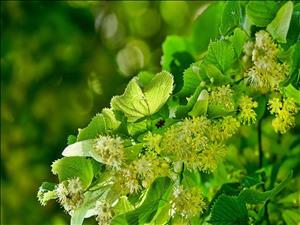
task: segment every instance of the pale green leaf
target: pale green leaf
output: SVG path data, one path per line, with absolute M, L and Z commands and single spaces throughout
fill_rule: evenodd
M 129 122 L 133 122 L 137 120 L 146 116 L 150 116 L 159 110 L 165 103 L 168 99 L 172 91 L 173 85 L 173 78 L 171 74 L 165 71 L 155 75 L 151 82 L 142 88 L 140 86 L 137 78 L 133 78 L 129 83 L 123 95 L 114 97 L 111 102 L 111 105 L 114 110 L 118 110 L 123 112 L 128 119 Z
M 121 196 L 123 197 L 120 197 L 117 203 L 114 207 L 114 211 L 115 215 L 119 215 L 120 214 L 125 213 L 134 209 L 134 208 L 130 202 L 128 200 L 126 196 Z
M 74 156 L 79 156 L 86 157 L 90 156 L 90 151 L 92 148 L 93 141 L 94 140 L 90 139 L 88 140 L 77 142 L 68 146 L 63 150 L 62 155 L 67 157 Z
M 170 179 L 166 177 L 160 177 L 156 179 L 148 190 L 145 197 L 143 201 L 137 208 L 132 211 L 120 215 L 113 218 L 111 225 L 116 225 L 125 224 L 136 225 L 150 223 L 153 218 L 155 212 L 157 211 L 160 201 L 166 193 L 166 192 L 169 188 L 171 183 Z
M 207 91 L 206 90 L 202 90 L 197 100 L 197 101 L 192 109 L 188 114 L 191 116 L 197 116 L 206 115 L 208 107 L 208 103 L 209 95 Z
M 300 90 L 296 89 L 293 85 L 289 84 L 288 86 L 284 88 L 285 93 L 286 97 L 293 98 L 294 101 L 300 105 Z
M 272 36 L 275 39 L 279 42 L 284 43 L 286 43 L 286 39 L 289 28 L 292 15 L 293 11 L 293 3 L 290 1 L 288 1 L 280 8 L 276 15 L 276 16 L 272 22 L 267 26 L 267 30 Z
M 118 128 L 120 126 L 121 122 L 117 120 L 115 115 L 112 109 L 105 108 L 102 110 L 102 114 L 103 116 L 105 121 L 105 125 L 106 129 L 114 130 Z
M 93 215 L 94 215 L 94 210 L 91 211 L 95 206 L 96 201 L 100 199 L 103 194 L 108 190 L 104 189 L 99 189 L 96 191 L 87 191 L 84 195 L 84 200 L 80 207 L 75 210 L 74 211 L 71 216 L 71 219 L 70 224 L 73 225 L 82 225 L 85 218 L 89 217 Z
M 82 157 L 64 157 L 53 162 L 52 166 L 52 170 L 53 174 L 58 175 L 59 181 L 61 182 L 65 180 L 78 177 L 81 181 L 83 185 L 84 188 L 87 188 L 91 183 L 93 179 L 94 174 L 93 173 L 93 168 L 92 164 L 90 160 Z

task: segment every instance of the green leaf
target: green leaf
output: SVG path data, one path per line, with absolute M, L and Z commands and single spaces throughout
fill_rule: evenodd
M 298 211 L 296 210 L 284 210 L 282 214 L 283 220 L 285 221 L 286 225 L 299 225 L 300 217 L 300 215 Z
M 65 180 L 77 177 L 80 178 L 84 188 L 87 188 L 91 183 L 93 179 L 93 168 L 92 164 L 90 160 L 82 157 L 64 157 L 53 162 L 52 167 L 52 173 L 56 175 L 58 175 L 59 181 L 61 182 Z
M 185 39 L 185 38 L 179 36 L 173 35 L 169 36 L 168 35 L 166 39 L 163 43 L 162 46 L 163 55 L 161 59 L 161 65 L 164 70 L 170 71 L 171 67 L 170 68 L 172 60 L 173 62 L 174 57 L 174 53 L 179 52 L 184 52 L 188 50 L 189 49 L 189 45 Z
M 192 109 L 188 114 L 191 116 L 197 116 L 206 115 L 208 107 L 208 103 L 209 95 L 207 91 L 206 90 L 202 90 L 197 100 L 197 101 Z
M 124 214 L 114 217 L 111 223 L 111 225 L 121 224 L 125 224 L 136 225 L 149 223 L 153 218 L 158 209 L 159 203 L 162 199 L 169 187 L 171 183 L 170 179 L 166 177 L 160 177 L 156 179 L 148 190 L 144 199 L 142 203 L 135 209 L 134 210 Z
M 137 75 L 138 77 L 138 79 L 142 86 L 145 86 L 150 83 L 153 78 L 156 75 L 148 71 L 142 71 Z
M 222 13 L 224 6 L 224 2 L 219 2 L 214 4 L 210 4 L 206 10 L 198 16 L 193 25 L 192 30 L 192 34 L 190 40 L 194 49 L 195 53 L 199 53 L 204 51 L 207 50 L 207 47 L 210 42 L 211 41 L 216 40 L 219 34 L 219 29 L 221 22 Z M 203 6 L 201 7 L 205 7 L 207 6 Z
M 248 5 L 246 7 L 246 14 L 253 24 L 259 27 L 265 27 L 272 21 L 276 14 L 279 8 L 279 4 L 274 1 L 249 1 Z
M 227 1 L 225 4 L 225 6 L 222 14 L 220 30 L 221 32 L 221 34 L 225 35 L 229 32 L 231 31 L 241 23 L 242 17 L 242 13 L 240 5 L 240 3 L 236 1 Z
M 293 3 L 290 1 L 288 1 L 280 8 L 276 15 L 276 16 L 272 22 L 267 26 L 267 30 L 272 36 L 275 39 L 279 42 L 284 43 L 286 43 L 286 39 L 290 24 L 291 18 L 292 18 L 293 8 Z
M 205 63 L 208 64 L 213 64 L 217 66 L 223 73 L 228 69 L 229 69 L 236 59 L 234 50 L 232 46 L 228 41 L 224 40 L 218 40 L 220 41 L 210 43 L 208 49 L 208 53 L 206 57 L 205 58 Z
M 78 138 L 77 136 L 77 141 L 81 141 L 90 139 L 94 139 L 98 135 L 105 132 L 105 128 L 106 128 L 104 116 L 102 114 L 98 114 L 94 117 L 93 117 L 91 121 L 87 127 L 82 129 L 79 129 Z
M 300 40 L 300 3 L 296 4 L 295 4 L 290 25 L 290 30 L 289 28 L 287 39 L 293 44 L 298 41 Z
M 126 196 L 121 196 L 123 197 L 120 197 L 117 203 L 114 207 L 114 209 L 113 209 L 115 214 L 117 215 L 125 213 L 134 209 L 134 208 L 130 202 L 128 200 Z
M 90 210 L 95 207 L 95 202 L 100 199 L 102 195 L 106 192 L 106 189 L 99 189 L 101 190 L 93 191 L 89 191 L 84 194 L 84 200 L 80 207 L 75 210 L 74 211 L 71 216 L 71 219 L 70 224 L 73 225 L 82 225 L 85 218 L 88 217 L 89 211 Z M 94 215 L 94 213 L 91 214 Z
M 183 178 L 181 184 L 186 187 L 191 187 L 195 186 L 197 187 L 201 187 L 201 178 L 200 174 L 198 170 L 187 170 L 185 169 L 183 173 Z
M 212 208 L 210 222 L 214 225 L 247 225 L 248 223 L 248 214 L 246 206 L 244 202 L 238 199 L 238 197 L 234 196 L 230 196 L 222 194 L 219 197 L 214 204 Z
M 138 154 L 139 154 L 143 147 L 143 143 L 138 143 L 140 144 L 131 145 L 133 146 L 127 147 L 125 149 L 125 154 L 126 160 L 132 161 L 133 160 L 137 158 Z
M 242 30 L 240 28 L 236 28 L 233 35 L 229 37 L 230 42 L 233 47 L 236 54 L 237 58 L 239 58 L 243 50 L 243 47 L 247 40 L 249 39 L 247 34 Z
M 171 74 L 165 71 L 163 71 L 155 76 L 150 83 L 146 85 L 143 89 L 139 86 L 138 81 L 136 77 L 131 80 L 128 85 L 123 95 L 112 97 L 111 105 L 114 110 L 118 110 L 123 112 L 128 119 L 129 122 L 134 122 L 139 119 L 153 114 L 159 110 L 165 103 L 168 99 L 172 91 L 173 85 L 173 78 Z
M 105 128 L 107 129 L 114 130 L 118 128 L 120 126 L 121 122 L 117 120 L 115 115 L 112 109 L 105 108 L 102 110 L 102 114 L 104 118 L 105 122 Z
M 183 88 L 183 74 L 186 69 L 194 62 L 194 58 L 192 57 L 190 53 L 186 52 L 177 52 L 173 54 L 173 59 L 170 66 L 170 71 L 174 78 L 175 87 L 173 92 L 176 93 Z
M 296 103 L 300 105 L 300 90 L 298 90 L 291 84 L 288 85 L 288 86 L 284 88 L 285 93 L 286 97 L 293 98 L 293 99 Z
M 69 135 L 67 139 L 67 144 L 69 145 L 73 144 L 77 141 L 77 137 L 74 135 Z
M 183 86 L 179 94 L 183 96 L 188 96 L 192 95 L 200 83 L 202 81 L 206 78 L 205 77 L 202 67 L 201 69 L 201 62 L 197 62 L 192 64 L 191 64 L 189 68 L 186 69 L 183 73 Z
M 89 157 L 90 155 L 90 150 L 92 149 L 93 145 L 93 139 L 90 139 L 88 140 L 77 142 L 73 144 L 68 146 L 63 150 L 62 155 L 68 157 L 72 156 L 76 156 Z
M 229 83 L 231 79 L 227 76 L 223 75 L 222 73 L 215 65 L 211 64 L 206 64 L 208 65 L 205 65 L 204 69 L 207 76 L 210 80 L 210 82 L 216 85 L 220 85 L 227 84 Z
M 193 95 L 188 98 L 187 100 L 187 104 L 185 105 L 178 105 L 177 103 L 173 110 L 175 111 L 175 114 L 176 118 L 181 118 L 185 117 L 188 112 L 191 111 L 199 96 L 203 88 L 202 89 L 201 85 L 198 85 L 197 89 L 194 91 Z
M 147 125 L 148 127 L 147 123 L 148 124 L 147 120 L 143 120 L 143 121 L 132 123 L 128 123 L 127 126 L 128 133 L 132 136 L 138 135 L 147 131 Z
M 257 204 L 264 203 L 268 200 L 272 198 L 277 195 L 280 191 L 282 191 L 291 179 L 292 177 L 292 172 L 290 172 L 288 176 L 278 185 L 276 187 L 269 191 L 264 192 L 260 192 L 256 190 L 250 189 L 248 188 L 241 191 L 238 197 L 240 200 L 246 203 L 251 204 Z

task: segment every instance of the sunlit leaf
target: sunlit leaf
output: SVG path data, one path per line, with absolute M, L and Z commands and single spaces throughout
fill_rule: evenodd
M 94 175 L 93 172 L 93 168 L 92 164 L 90 160 L 82 157 L 64 157 L 53 162 L 52 166 L 52 170 L 53 174 L 58 175 L 59 180 L 60 182 L 69 179 L 79 177 L 82 183 L 84 188 L 87 188 L 91 183 Z
M 113 109 L 122 111 L 127 117 L 129 122 L 133 122 L 137 120 L 146 116 L 150 116 L 159 110 L 165 103 L 169 97 L 172 91 L 173 85 L 173 79 L 172 75 L 165 71 L 163 71 L 155 76 L 151 81 L 151 82 L 142 88 L 139 86 L 137 78 L 133 78 L 129 83 L 123 95 L 113 97 L 111 104 Z
M 293 11 L 293 3 L 290 1 L 288 1 L 280 8 L 276 15 L 276 16 L 272 22 L 267 26 L 267 30 L 272 36 L 275 39 L 279 42 L 284 43 L 286 43 L 286 39 L 289 28 L 290 23 Z

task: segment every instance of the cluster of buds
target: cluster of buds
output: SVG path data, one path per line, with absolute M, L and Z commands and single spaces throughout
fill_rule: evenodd
M 114 169 L 120 169 L 123 161 L 124 159 L 124 149 L 123 140 L 119 137 L 101 136 L 101 135 L 96 139 L 95 139 L 91 153 L 95 159 L 102 163 L 106 164 Z
M 82 186 L 82 183 L 79 178 L 73 178 L 64 181 L 58 184 L 55 190 L 59 202 L 69 214 L 72 214 L 74 210 L 78 208 L 82 203 L 84 199 L 84 190 Z
M 96 221 L 97 221 L 99 225 L 110 225 L 111 223 L 111 221 L 114 215 L 113 209 L 112 205 L 108 202 L 104 200 L 99 200 L 96 202 L 95 211 L 97 215 L 96 216 Z
M 247 81 L 253 88 L 262 93 L 266 93 L 272 90 L 278 90 L 279 84 L 281 82 L 286 78 L 289 72 L 289 68 L 287 64 L 283 63 L 280 63 L 277 56 L 279 51 L 278 47 L 273 41 L 270 35 L 265 31 L 262 30 L 256 33 L 255 43 L 249 42 L 245 44 L 244 48 L 244 52 L 247 57 L 252 59 L 253 66 L 249 68 L 245 74 Z
M 248 125 L 252 124 L 256 122 L 256 112 L 253 110 L 258 107 L 258 103 L 251 98 L 252 97 L 246 96 L 245 95 L 241 97 L 239 103 L 240 112 L 239 114 L 239 118 L 242 124 L 246 124 Z
M 295 126 L 295 115 L 297 114 L 298 110 L 296 105 L 292 98 L 288 98 L 282 101 L 278 98 L 274 98 L 269 100 L 269 107 L 271 114 L 272 114 L 276 115 L 272 122 L 272 125 L 275 131 L 278 133 L 278 132 L 282 134 L 286 133 L 287 131 Z
M 232 98 L 233 96 L 233 92 L 229 85 L 224 85 L 219 87 L 218 87 L 210 93 L 209 100 L 209 104 L 214 105 L 221 106 L 228 111 L 232 111 L 234 108 L 234 103 Z
M 202 214 L 205 208 L 205 202 L 200 189 L 196 187 L 192 187 L 188 189 L 184 189 L 183 186 L 179 186 L 174 188 L 173 194 L 170 202 L 172 207 L 171 208 L 170 213 L 173 217 L 177 215 L 178 216 L 185 220 L 187 220 L 191 218 L 199 215 Z

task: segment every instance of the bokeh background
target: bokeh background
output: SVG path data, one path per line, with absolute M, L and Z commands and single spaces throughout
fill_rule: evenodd
M 91 117 L 109 104 L 111 97 L 122 92 L 130 78 L 145 69 L 155 72 L 160 71 L 161 45 L 167 35 L 172 34 L 183 35 L 188 32 L 193 21 L 207 3 L 202 1 L 185 2 L 179 1 L 150 2 L 146 1 L 100 1 L 62 1 L 58 2 L 18 1 L 1 1 L 1 225 L 59 225 L 68 224 L 69 218 L 55 202 L 51 202 L 45 207 L 40 206 L 36 197 L 37 189 L 43 181 L 57 181 L 50 171 L 51 162 L 60 157 L 61 152 L 66 145 L 66 140 L 68 135 L 77 133 L 77 129 L 86 126 Z M 94 224 L 91 219 L 88 224 Z

